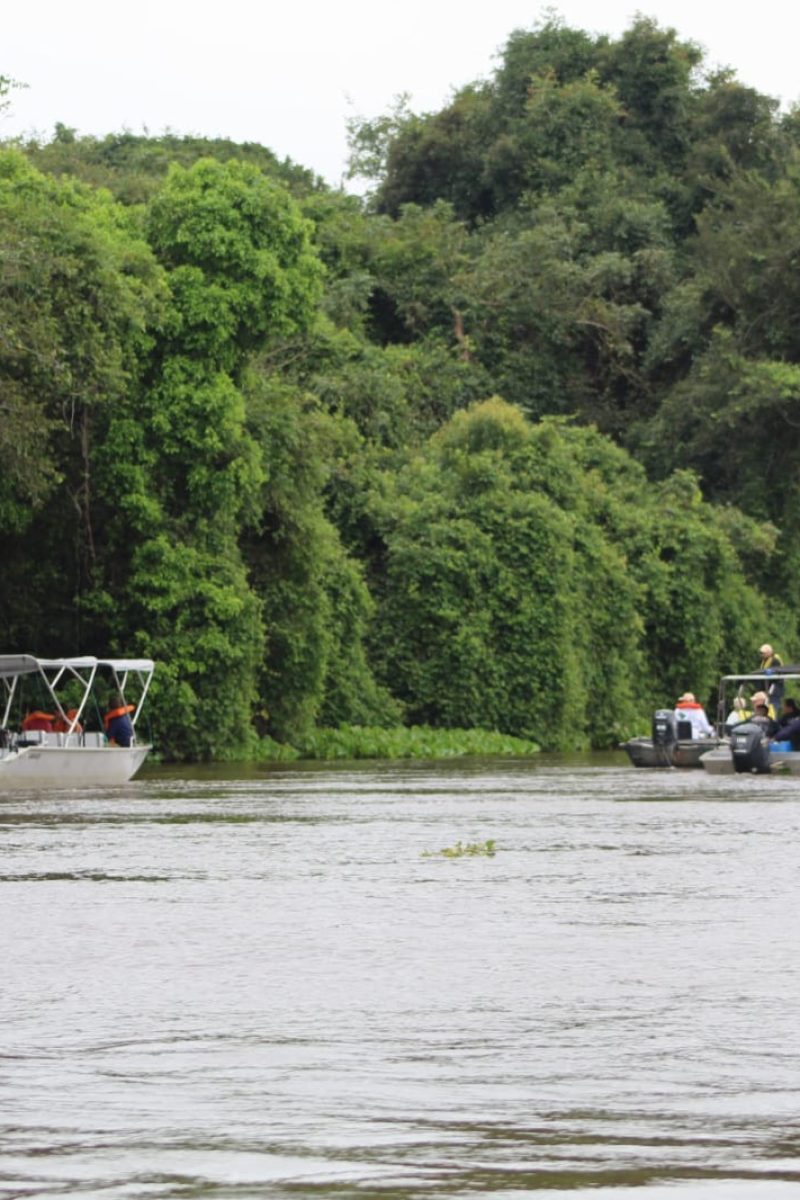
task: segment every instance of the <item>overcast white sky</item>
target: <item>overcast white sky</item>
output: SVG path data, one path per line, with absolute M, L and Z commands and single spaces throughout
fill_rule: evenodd
M 40 0 L 11 4 L 3 5 L 0 71 L 30 85 L 14 95 L 12 113 L 0 120 L 0 135 L 9 136 L 36 130 L 48 134 L 57 120 L 87 133 L 164 128 L 260 142 L 311 167 L 335 183 L 341 179 L 346 152 L 344 125 L 349 112 L 375 116 L 401 91 L 410 91 L 416 110 L 439 107 L 453 87 L 490 72 L 496 52 L 512 29 L 534 24 L 543 7 L 523 0 L 403 0 L 399 4 L 366 0 L 225 0 L 142 0 L 128 5 L 110 0 Z M 800 4 L 797 0 L 736 4 L 718 0 L 564 0 L 555 6 L 568 23 L 615 34 L 626 26 L 637 8 L 704 45 L 713 64 L 734 66 L 744 81 L 789 103 L 800 98 Z

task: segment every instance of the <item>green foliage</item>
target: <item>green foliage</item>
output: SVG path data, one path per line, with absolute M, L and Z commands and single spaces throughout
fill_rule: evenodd
M 261 446 L 247 431 L 245 398 L 237 383 L 248 354 L 272 335 L 295 331 L 310 320 L 321 270 L 310 248 L 308 225 L 286 192 L 249 165 L 200 160 L 188 170 L 174 166 L 148 212 L 147 228 L 153 247 L 166 269 L 173 300 L 169 320 L 155 350 L 153 378 L 144 398 L 149 448 L 136 445 L 160 504 L 160 527 L 147 529 L 130 562 L 128 620 L 141 647 L 170 664 L 152 698 L 164 725 L 169 712 L 168 752 L 202 758 L 246 739 L 256 701 L 260 662 L 263 655 L 262 598 L 251 589 L 240 548 L 240 526 L 257 519 L 259 493 L 264 480 Z M 214 721 L 197 720 L 204 707 L 214 711 Z
M 156 318 L 163 292 L 157 266 L 134 224 L 105 197 L 68 183 L 60 185 L 36 172 L 19 152 L 0 151 L 0 377 L 2 381 L 2 420 L 0 424 L 1 501 L 6 519 L 17 523 L 27 514 L 10 512 L 15 495 L 21 505 L 40 507 L 63 465 L 55 451 L 54 440 L 77 423 L 88 406 L 120 396 L 137 370 L 136 354 L 150 343 L 144 325 Z
M 580 170 L 611 167 L 614 159 L 651 175 L 655 172 L 684 172 L 693 142 L 714 123 L 713 108 L 702 109 L 703 90 L 696 81 L 702 55 L 698 48 L 641 16 L 617 41 L 567 28 L 550 16 L 534 30 L 512 33 L 494 76 L 487 82 L 461 88 L 442 111 L 417 117 L 404 105 L 386 117 L 355 123 L 356 168 L 364 162 L 358 151 L 366 145 L 380 149 L 367 162 L 368 173 L 379 173 L 376 207 L 395 216 L 409 202 L 429 205 L 440 199 L 451 202 L 459 216 L 472 222 L 513 208 L 527 190 L 543 191 L 564 185 Z M 730 138 L 727 148 L 732 159 L 737 147 L 736 138 Z M 719 76 L 711 85 L 725 86 Z
M 95 187 L 106 188 L 124 204 L 145 204 L 159 191 L 172 164 L 189 167 L 200 158 L 212 158 L 222 163 L 234 160 L 250 164 L 265 175 L 284 185 L 297 196 L 305 196 L 322 186 L 312 172 L 285 159 L 281 161 L 267 148 L 257 143 L 236 143 L 228 139 L 199 137 L 165 132 L 156 137 L 125 130 L 99 138 L 91 135 L 80 136 L 76 130 L 57 122 L 52 139 L 31 138 L 22 144 L 25 153 L 40 170 L 52 175 L 75 177 Z
M 492 857 L 496 854 L 495 847 L 496 843 L 494 839 L 488 839 L 483 842 L 467 843 L 457 842 L 453 847 L 446 847 L 434 853 L 430 852 L 423 852 L 422 856 L 427 858 L 439 856 L 451 859 L 465 857 Z
M 590 735 L 590 710 L 596 698 L 585 693 L 582 675 L 584 644 L 592 642 L 591 623 L 581 621 L 584 588 L 589 596 L 595 585 L 606 587 L 635 617 L 635 590 L 610 547 L 599 553 L 599 530 L 589 553 L 575 517 L 580 500 L 578 473 L 565 454 L 555 426 L 534 430 L 517 410 L 495 399 L 457 415 L 396 478 L 376 505 L 375 518 L 386 544 L 385 575 L 379 587 L 379 616 L 373 645 L 385 679 L 393 679 L 412 719 L 443 725 L 482 725 L 556 745 L 582 745 Z M 617 642 L 627 669 L 605 683 L 614 693 L 607 698 L 618 721 L 630 715 L 630 667 L 635 665 L 635 621 L 619 623 Z M 596 579 L 586 575 L 591 562 L 602 572 Z M 603 660 L 613 657 L 604 645 Z
M 243 742 L 239 741 L 231 745 L 222 747 L 216 756 L 219 761 L 261 763 L 294 762 L 301 758 L 300 752 L 292 746 L 283 742 L 279 742 L 267 735 L 258 736 L 254 730 L 250 730 L 248 736 Z
M 450 728 L 444 729 L 419 726 L 387 728 L 343 725 L 336 728 L 317 728 L 298 744 L 302 757 L 312 759 L 442 759 L 467 756 L 530 756 L 540 751 L 535 742 L 479 728 L 465 729 Z
M 251 578 L 268 614 L 268 639 L 261 677 L 261 722 L 277 737 L 292 742 L 307 737 L 319 718 L 334 723 L 396 724 L 401 716 L 399 706 L 376 684 L 365 655 L 364 634 L 374 606 L 359 563 L 346 553 L 337 529 L 326 516 L 323 493 L 335 457 L 353 436 L 351 428 L 325 414 L 312 399 L 262 374 L 253 373 L 248 380 L 249 423 L 263 451 L 266 476 L 261 492 L 259 522 L 244 542 Z
M 27 86 L 6 75 L 0 75 L 0 114 L 7 111 L 11 106 L 10 93 L 15 90 Z
M 265 343 L 268 338 L 286 335 L 306 325 L 318 295 L 322 270 L 310 244 L 310 226 L 284 188 L 265 177 L 256 167 L 235 161 L 223 165 L 212 159 L 201 159 L 188 169 L 174 165 L 149 208 L 147 226 L 150 243 L 168 270 L 177 310 L 175 325 L 168 330 L 168 350 L 202 358 L 233 374 L 242 366 L 242 356 Z
M 5 634 L 14 645 L 36 635 L 44 653 L 73 645 L 80 637 L 82 608 L 97 571 L 99 530 L 94 515 L 96 442 L 103 439 L 115 411 L 139 385 L 142 359 L 153 347 L 153 329 L 161 320 L 168 295 L 164 277 L 134 220 L 105 196 L 70 182 L 57 182 L 38 173 L 18 151 L 0 150 L 0 524 L 3 541 L 4 585 L 0 599 Z
M 495 399 L 456 416 L 376 498 L 373 519 L 385 543 L 383 575 L 377 586 L 379 614 L 372 646 L 384 680 L 392 680 L 412 719 L 443 725 L 483 724 L 566 748 L 610 744 L 635 725 L 643 693 L 666 704 L 688 686 L 704 696 L 711 693 L 720 672 L 748 660 L 758 629 L 769 626 L 764 601 L 747 581 L 735 545 L 688 475 L 678 475 L 659 490 L 649 489 L 642 469 L 592 431 L 551 423 L 530 427 L 518 412 Z
M 4 587 L 2 602 L 15 643 L 58 654 L 74 645 L 152 654 L 161 664 L 151 695 L 161 746 L 170 757 L 208 757 L 248 741 L 263 653 L 262 599 L 251 588 L 239 547 L 242 526 L 257 518 L 264 473 L 262 448 L 246 429 L 246 403 L 238 382 L 249 354 L 274 335 L 293 333 L 309 322 L 319 292 L 320 266 L 310 246 L 310 228 L 284 190 L 248 165 L 201 161 L 189 170 L 172 169 L 144 224 L 153 250 L 144 243 L 140 221 L 105 194 L 43 177 L 19 154 L 6 152 L 0 165 L 0 229 L 9 228 L 0 301 L 9 309 L 1 367 L 9 382 L 9 420 L 2 502 L 11 509 L 5 525 L 24 525 L 26 501 L 49 504 L 5 553 L 7 583 L 25 578 L 20 595 Z M 45 548 L 39 567 L 29 562 L 32 536 Z M 30 620 L 33 597 L 41 602 L 41 617 Z

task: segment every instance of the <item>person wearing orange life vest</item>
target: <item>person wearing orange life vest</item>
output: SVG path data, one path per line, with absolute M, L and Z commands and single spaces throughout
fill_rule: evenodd
M 53 732 L 56 719 L 56 714 L 36 710 L 28 712 L 21 725 L 22 732 L 42 731 L 43 732 Z
M 61 733 L 66 733 L 70 732 L 72 724 L 78 714 L 78 709 L 71 708 L 66 711 L 65 717 L 58 716 L 54 719 L 53 726 L 54 732 Z M 82 733 L 82 727 L 80 723 L 76 723 L 72 732 L 77 733 Z
M 686 692 L 678 700 L 674 711 L 677 721 L 691 721 L 693 739 L 700 739 L 714 736 L 714 730 L 709 722 L 702 705 L 697 702 L 694 693 Z
M 110 743 L 121 747 L 128 748 L 133 744 L 134 730 L 130 714 L 135 711 L 135 706 L 126 704 L 121 694 L 117 694 L 111 706 L 103 718 L 105 731 Z

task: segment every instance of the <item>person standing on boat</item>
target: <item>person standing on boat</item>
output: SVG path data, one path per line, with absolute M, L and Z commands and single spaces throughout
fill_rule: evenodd
M 761 656 L 759 671 L 769 675 L 773 674 L 776 669 L 783 666 L 783 660 L 774 650 L 771 644 L 765 643 L 758 649 Z M 777 718 L 780 711 L 784 690 L 784 685 L 782 681 L 775 681 L 767 686 L 766 690 L 768 698 L 767 703 L 772 709 L 771 716 Z
M 131 705 L 126 705 L 123 696 L 118 693 L 112 702 L 112 705 L 106 713 L 103 720 L 106 734 L 110 743 L 121 747 L 128 748 L 132 745 L 134 734 L 133 726 L 130 714 L 135 711 L 135 707 Z
M 690 692 L 686 692 L 678 700 L 674 711 L 677 721 L 691 721 L 693 739 L 700 739 L 714 736 L 714 731 L 701 704 L 697 702 L 695 695 Z

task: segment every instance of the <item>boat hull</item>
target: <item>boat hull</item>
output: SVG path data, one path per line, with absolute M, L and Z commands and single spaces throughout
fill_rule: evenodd
M 670 768 L 693 769 L 701 767 L 703 758 L 722 744 L 714 738 L 678 741 L 671 751 L 664 747 L 655 745 L 650 738 L 643 737 L 629 740 L 621 746 L 627 753 L 633 765 L 642 768 Z
M 118 786 L 131 780 L 144 762 L 151 748 L 148 744 L 127 748 L 112 746 L 85 747 L 35 745 L 23 747 L 9 751 L 0 756 L 0 791 L 28 788 L 41 789 L 66 789 L 99 786 Z
M 717 775 L 735 775 L 732 756 L 729 745 L 723 744 L 715 750 L 705 755 L 700 762 L 706 772 Z M 770 773 L 800 775 L 800 752 L 784 751 L 770 751 Z

